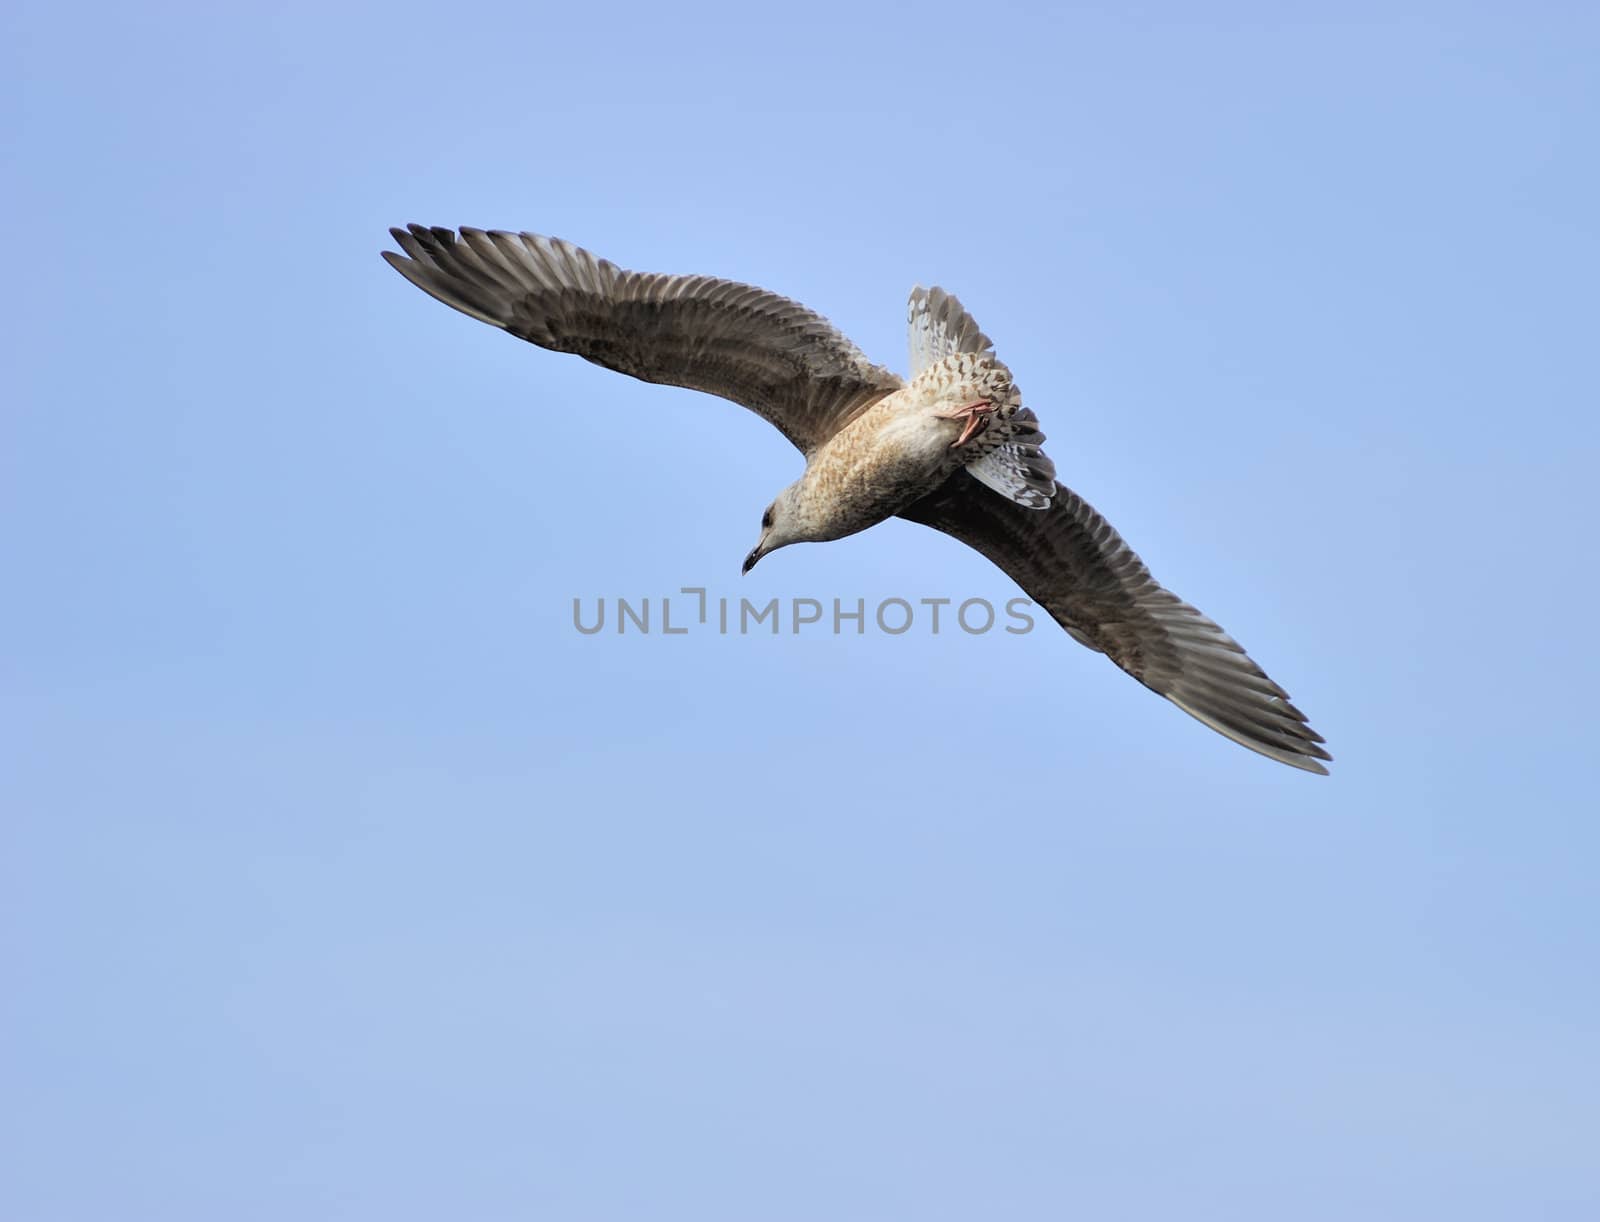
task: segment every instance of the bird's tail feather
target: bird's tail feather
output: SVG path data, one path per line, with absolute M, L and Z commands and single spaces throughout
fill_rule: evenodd
M 993 356 L 993 344 L 956 297 L 937 287 L 925 289 L 918 285 L 911 293 L 908 305 L 908 324 L 910 344 L 910 373 L 913 378 L 932 365 L 955 353 L 971 353 Z

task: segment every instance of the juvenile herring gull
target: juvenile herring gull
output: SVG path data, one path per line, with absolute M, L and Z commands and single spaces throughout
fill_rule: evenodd
M 791 543 L 840 539 L 896 515 L 935 528 L 971 546 L 1005 571 L 1077 641 L 1106 655 L 1130 675 L 1219 733 L 1267 757 L 1306 771 L 1325 774 L 1323 740 L 1276 685 L 1218 625 L 1159 585 L 1114 529 L 1085 500 L 1057 481 L 1038 422 L 989 340 L 955 297 L 939 289 L 914 288 L 909 299 L 910 380 L 874 364 L 821 315 L 758 287 L 713 278 L 628 272 L 565 241 L 524 233 L 413 226 L 391 231 L 404 254 L 385 251 L 384 258 L 413 284 L 451 307 L 549 350 L 571 353 L 641 380 L 710 392 L 752 409 L 782 432 L 806 457 L 806 470 L 764 511 L 759 539 L 742 564 L 746 573 L 764 556 Z

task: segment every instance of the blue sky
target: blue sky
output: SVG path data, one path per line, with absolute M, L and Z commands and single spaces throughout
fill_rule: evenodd
M 1597 21 L 1586 5 L 1350 5 L 1302 20 L 1275 6 L 471 6 L 59 6 L 25 2 L 5 10 L 6 401 L 0 411 L 0 914 L 0 1214 L 19 1219 L 968 1219 L 1592 1219 L 1600 1209 L 1600 917 L 1592 788 L 1597 226 Z M 411 221 L 553 232 L 639 269 L 706 272 L 768 285 L 824 311 L 879 361 L 904 367 L 904 295 L 918 281 L 960 293 L 1042 417 L 1061 476 L 1107 515 L 1163 581 L 1237 635 L 1330 740 L 1332 778 L 1293 773 L 1218 738 L 1062 635 L 579 636 L 571 601 L 707 587 L 715 597 L 1011 597 L 1016 591 L 975 553 L 904 522 L 737 569 L 798 455 L 752 414 L 526 347 L 427 300 L 379 262 L 388 226 Z

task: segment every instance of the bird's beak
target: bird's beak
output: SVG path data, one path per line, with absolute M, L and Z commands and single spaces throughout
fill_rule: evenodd
M 766 537 L 764 533 L 762 539 L 750 552 L 744 560 L 741 569 L 741 576 L 747 575 L 762 557 L 766 554 L 762 546 Z

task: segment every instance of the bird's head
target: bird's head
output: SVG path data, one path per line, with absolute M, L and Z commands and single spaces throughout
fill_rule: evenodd
M 796 511 L 796 487 L 792 485 L 781 493 L 764 512 L 761 524 L 761 532 L 756 545 L 749 553 L 742 564 L 741 575 L 747 574 L 762 557 L 788 544 L 801 541 L 805 537 L 798 529 L 798 515 Z

